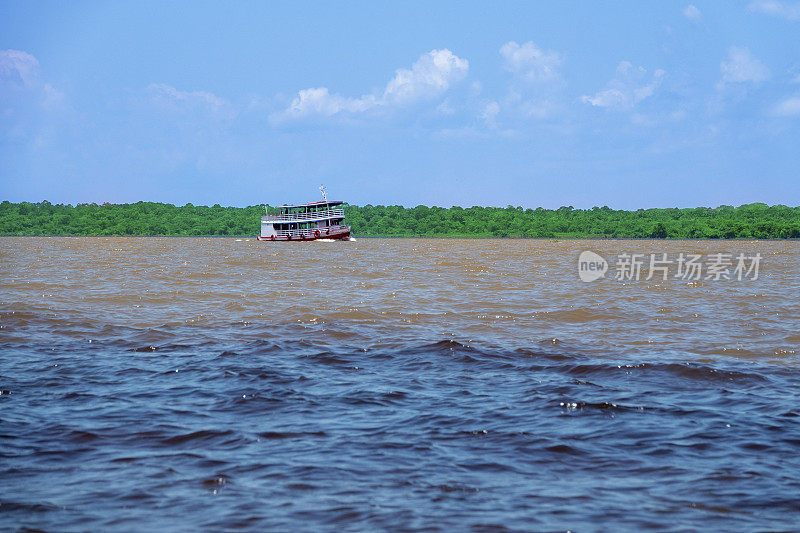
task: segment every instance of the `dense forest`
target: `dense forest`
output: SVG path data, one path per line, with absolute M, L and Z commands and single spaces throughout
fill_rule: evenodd
M 605 206 L 578 210 L 572 207 L 525 209 L 521 207 L 454 207 L 448 208 L 419 206 L 410 209 L 400 206 L 345 205 L 347 220 L 355 236 L 507 237 L 553 238 L 586 237 L 609 238 L 721 238 L 754 239 L 800 238 L 800 207 L 754 203 L 737 207 L 641 209 L 635 211 L 615 210 Z M 255 236 L 259 231 L 260 218 L 266 206 L 235 207 L 183 205 L 143 202 L 131 204 L 88 204 L 70 205 L 5 201 L 0 204 L 0 235 L 153 235 L 176 236 Z

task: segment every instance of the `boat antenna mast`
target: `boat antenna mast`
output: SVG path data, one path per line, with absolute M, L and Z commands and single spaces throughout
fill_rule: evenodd
M 321 191 L 324 202 L 328 203 L 327 202 L 327 197 L 325 187 L 326 186 L 322 185 L 319 188 L 320 192 Z

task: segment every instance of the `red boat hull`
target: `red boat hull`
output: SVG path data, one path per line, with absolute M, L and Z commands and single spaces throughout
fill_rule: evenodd
M 290 239 L 284 236 L 278 236 L 268 237 L 258 236 L 256 240 L 264 241 L 285 242 L 289 241 L 294 242 L 299 242 L 328 239 L 337 240 L 347 240 L 350 236 L 350 229 L 337 231 L 331 231 L 328 235 L 324 231 L 320 231 L 318 237 L 316 234 L 300 236 L 294 236 Z

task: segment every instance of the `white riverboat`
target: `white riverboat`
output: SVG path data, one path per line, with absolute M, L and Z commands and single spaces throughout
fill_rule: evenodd
M 276 207 L 277 213 L 266 213 L 261 220 L 261 230 L 257 240 L 276 241 L 304 241 L 321 239 L 344 240 L 350 240 L 350 227 L 345 224 L 344 217 L 344 210 L 340 207 L 343 201 L 328 201 L 324 187 L 320 187 L 323 197 L 323 201 L 301 204 L 281 205 Z

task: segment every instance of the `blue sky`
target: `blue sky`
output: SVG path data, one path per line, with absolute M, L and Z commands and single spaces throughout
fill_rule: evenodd
M 800 205 L 800 1 L 704 2 L 691 2 L 225 2 L 0 2 L 0 199 L 62 203 L 160 201 L 175 203 L 245 205 L 316 200 L 320 183 L 326 185 L 331 197 L 357 204 L 543 206 L 679 207 L 759 202 Z

